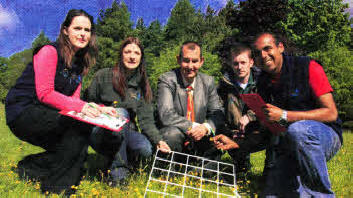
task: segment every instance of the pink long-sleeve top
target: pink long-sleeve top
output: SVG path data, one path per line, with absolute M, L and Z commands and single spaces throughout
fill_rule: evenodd
M 54 87 L 54 83 L 58 58 L 56 48 L 50 45 L 46 45 L 34 56 L 33 60 L 33 64 L 35 76 L 35 88 L 38 99 L 41 102 L 55 108 L 59 110 L 73 110 L 80 113 L 82 109 L 86 102 L 82 101 L 80 98 L 81 82 L 75 91 L 72 96 L 67 96 L 59 92 L 55 91 Z

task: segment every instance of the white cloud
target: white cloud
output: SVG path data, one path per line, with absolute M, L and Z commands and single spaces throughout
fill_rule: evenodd
M 0 5 L 0 35 L 1 35 L 5 32 L 9 32 L 9 33 L 13 32 L 18 24 L 20 24 L 20 22 L 19 18 L 16 13 L 12 10 L 3 8 L 1 4 Z

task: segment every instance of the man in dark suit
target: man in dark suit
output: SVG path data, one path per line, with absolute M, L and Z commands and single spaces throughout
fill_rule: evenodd
M 216 90 L 213 77 L 209 76 L 198 71 L 204 62 L 201 51 L 201 47 L 198 43 L 189 41 L 184 43 L 181 47 L 179 56 L 177 56 L 177 60 L 180 67 L 164 74 L 159 78 L 158 85 L 158 112 L 162 127 L 161 131 L 163 135 L 163 139 L 168 143 L 172 150 L 180 152 L 187 152 L 212 159 L 216 158 L 220 152 L 215 149 L 209 141 L 209 137 L 214 135 L 217 130 L 224 125 L 224 117 L 221 104 L 218 96 Z

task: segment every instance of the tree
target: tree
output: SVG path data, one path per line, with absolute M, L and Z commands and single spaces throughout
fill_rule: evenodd
M 135 29 L 143 31 L 146 29 L 146 26 L 145 26 L 143 18 L 141 18 L 139 17 L 136 24 L 136 28 Z
M 346 113 L 348 109 L 352 109 L 353 101 L 353 89 L 352 91 L 353 83 L 353 76 L 351 75 L 353 72 L 353 68 L 351 65 L 353 61 L 353 52 L 346 47 L 341 47 L 337 48 L 333 48 L 328 50 L 320 50 L 312 53 L 309 55 L 320 61 L 327 75 L 331 85 L 334 90 L 333 94 L 334 94 L 335 101 L 337 105 L 341 115 Z
M 154 20 L 156 21 L 151 22 L 149 26 L 146 30 L 144 35 L 143 44 L 147 52 L 154 54 L 155 56 L 159 56 L 160 51 L 162 50 L 164 46 L 163 39 L 163 32 L 162 27 L 159 21 L 158 20 Z
M 132 33 L 132 26 L 133 24 L 130 19 L 130 14 L 126 5 L 124 2 L 121 2 L 120 5 L 114 0 L 113 4 L 112 2 L 112 7 L 105 10 L 101 10 L 98 18 L 97 29 L 97 35 L 103 37 L 112 38 L 114 42 L 117 42 L 122 40 Z
M 187 39 L 193 40 L 192 39 L 192 33 L 195 32 L 200 32 L 197 30 L 199 30 L 197 26 L 195 27 L 195 23 L 194 23 L 196 15 L 195 10 L 191 4 L 189 0 L 178 0 L 171 12 L 171 14 L 165 27 L 165 40 L 169 42 L 170 43 L 175 44 L 182 40 Z
M 1 73 L 5 72 L 8 66 L 8 59 L 5 57 L 0 57 L 0 71 Z
M 147 29 L 144 23 L 144 22 L 143 18 L 138 18 L 137 21 L 136 26 L 134 31 L 133 36 L 138 37 L 143 44 L 146 49 L 145 43 L 144 43 L 146 31 Z
M 217 15 L 215 10 L 214 10 L 209 6 L 208 6 L 205 14 L 201 15 L 203 19 L 198 22 L 202 24 L 201 30 L 201 34 L 199 39 L 204 41 L 203 42 L 204 46 L 203 47 L 212 52 L 216 49 L 216 47 L 223 39 L 231 34 L 231 29 L 230 27 L 226 25 L 226 18 L 222 15 Z
M 50 43 L 51 42 L 48 37 L 46 37 L 43 30 L 41 30 L 40 34 L 35 39 L 32 44 L 32 48 L 33 50 L 37 48 Z
M 239 11 L 238 7 L 240 6 L 238 5 L 236 5 L 233 0 L 228 0 L 228 1 L 225 7 L 220 10 L 219 15 L 219 16 L 224 18 L 227 26 L 231 27 L 232 28 L 236 28 L 237 26 L 237 16 Z
M 237 20 L 232 21 L 232 28 L 239 28 L 243 36 L 253 35 L 260 32 L 267 31 L 279 33 L 282 33 L 282 31 L 279 27 L 279 22 L 286 18 L 287 12 L 287 0 L 250 0 L 246 1 L 239 1 L 239 11 L 235 14 L 237 14 L 235 18 Z
M 4 99 L 6 95 L 8 90 L 4 87 L 6 86 L 5 81 L 7 77 L 5 74 L 6 71 L 8 67 L 8 59 L 4 57 L 0 57 L 0 101 L 4 102 L 3 101 L 3 99 Z
M 349 19 L 349 14 L 344 11 L 348 8 L 348 4 L 343 4 L 342 0 L 333 1 L 329 0 L 304 1 L 300 0 L 288 0 L 288 13 L 287 18 L 280 23 L 280 27 L 284 30 L 287 37 L 291 40 L 306 53 L 320 50 L 331 49 L 338 47 L 347 45 L 350 41 L 351 23 Z
M 1 72 L 0 79 L 0 101 L 4 101 L 5 98 L 8 91 L 15 83 L 17 79 L 22 73 L 25 67 L 28 63 L 32 61 L 32 55 L 33 51 L 31 49 L 27 49 L 23 51 L 13 55 L 7 59 L 1 58 L 0 61 L 3 66 L 5 65 L 5 71 Z

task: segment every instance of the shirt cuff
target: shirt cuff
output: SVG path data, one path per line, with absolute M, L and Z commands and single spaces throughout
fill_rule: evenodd
M 192 122 L 192 128 L 199 126 L 200 124 L 196 122 Z
M 214 136 L 215 135 L 213 130 L 211 126 L 209 125 L 211 124 L 205 123 L 202 124 L 207 128 L 208 132 L 207 135 L 213 135 Z

